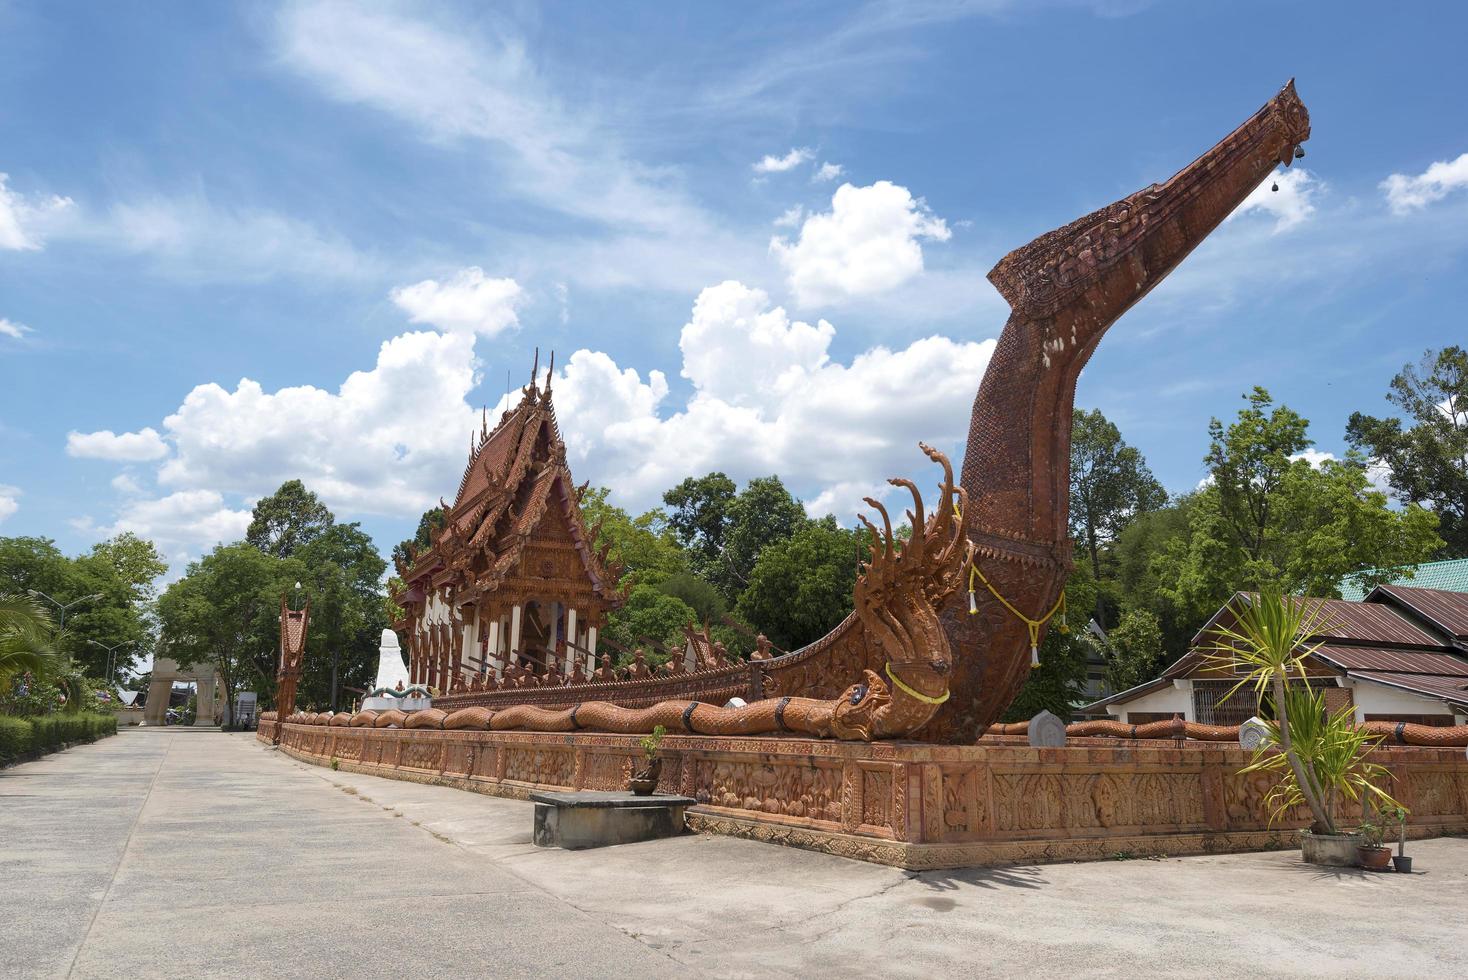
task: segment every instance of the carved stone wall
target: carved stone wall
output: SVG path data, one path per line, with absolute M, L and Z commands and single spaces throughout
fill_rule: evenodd
M 1294 830 L 1309 822 L 1303 813 L 1289 824 L 1270 829 L 1262 801 L 1269 785 L 1267 777 L 1238 775 L 1250 756 L 1238 748 L 1195 742 L 1154 746 L 1092 744 L 1043 749 L 1016 745 L 938 746 L 907 742 L 860 743 L 773 737 L 746 738 L 670 735 L 663 741 L 662 791 L 683 793 L 701 801 L 687 813 L 691 828 L 808 848 L 913 869 L 1111 857 L 1120 853 L 1177 855 L 1292 846 Z M 633 736 L 331 727 L 285 724 L 280 745 L 296 758 L 325 765 L 333 759 L 348 770 L 441 784 L 519 799 L 536 789 L 621 789 L 641 753 Z M 1393 794 L 1413 810 L 1409 830 L 1414 837 L 1468 831 L 1468 761 L 1459 749 L 1379 748 L 1373 757 L 1393 772 Z M 261 721 L 259 738 L 268 743 L 276 722 Z

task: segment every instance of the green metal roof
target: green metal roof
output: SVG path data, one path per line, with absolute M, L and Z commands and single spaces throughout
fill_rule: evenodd
M 1468 593 L 1468 558 L 1425 563 L 1414 567 L 1415 575 L 1396 577 L 1386 584 Z M 1342 599 L 1361 602 L 1369 590 L 1362 589 L 1354 579 L 1349 578 L 1340 585 Z

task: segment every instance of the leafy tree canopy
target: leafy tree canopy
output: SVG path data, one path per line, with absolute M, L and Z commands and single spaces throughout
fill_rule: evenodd
M 1083 411 L 1074 410 L 1071 449 L 1070 529 L 1089 559 L 1093 576 L 1101 580 L 1104 549 L 1140 516 L 1167 504 L 1167 492 L 1151 473 L 1139 451 L 1125 443 L 1117 427 L 1105 418 L 1099 410 Z M 1095 608 L 1098 621 L 1103 628 L 1107 625 L 1105 603 L 1099 600 Z
M 803 507 L 789 492 L 777 476 L 752 479 L 728 507 L 730 523 L 727 533 L 723 559 L 711 577 L 729 600 L 735 600 L 751 581 L 753 569 L 765 548 L 787 539 L 810 524 Z
M 763 631 L 776 646 L 789 650 L 814 641 L 836 626 L 851 610 L 858 562 L 866 556 L 866 533 L 841 528 L 831 516 L 815 522 L 808 522 L 792 535 L 767 546 L 760 553 L 751 570 L 748 587 L 739 595 L 737 606 L 740 615 Z
M 709 577 L 722 561 L 727 535 L 733 522 L 732 508 L 736 497 L 736 483 L 722 472 L 712 472 L 701 478 L 687 478 L 664 494 L 663 500 L 669 509 L 667 523 L 678 544 L 688 552 L 694 570 Z
M 1389 508 L 1385 496 L 1371 486 L 1359 455 L 1315 465 L 1299 455 L 1310 445 L 1306 420 L 1282 405 L 1272 410 L 1268 393 L 1256 387 L 1236 422 L 1226 428 L 1216 419 L 1209 428 L 1213 440 L 1207 458 L 1213 482 L 1194 495 L 1186 539 L 1171 539 L 1152 565 L 1163 595 L 1196 624 L 1212 614 L 1234 591 L 1270 588 L 1306 595 L 1338 597 L 1341 580 L 1352 575 L 1367 585 L 1399 575 L 1405 567 L 1423 561 L 1441 546 L 1435 515 L 1414 504 L 1400 511 Z
M 1408 365 L 1392 379 L 1387 397 L 1407 418 L 1377 418 L 1357 411 L 1351 415 L 1346 432 L 1351 445 L 1387 467 L 1387 480 L 1399 501 L 1424 506 L 1438 513 L 1440 533 L 1445 543 L 1440 557 L 1468 557 L 1468 351 L 1455 345 L 1436 352 L 1427 351 L 1420 365 Z
M 154 581 L 166 568 L 152 543 L 126 532 L 95 546 L 90 553 L 71 559 L 61 553 L 52 540 L 40 537 L 0 538 L 0 593 L 43 594 L 51 598 L 40 600 L 62 629 L 53 642 L 57 654 L 92 676 L 104 677 L 111 655 L 105 647 L 117 647 L 116 666 L 121 674 L 151 648 L 154 637 L 149 603 L 154 594 Z M 63 616 L 57 604 L 68 606 Z
M 284 482 L 275 493 L 261 499 L 254 508 L 251 522 L 246 532 L 246 541 L 263 552 L 278 558 L 287 558 L 332 526 L 335 518 L 314 492 L 309 491 L 299 479 Z

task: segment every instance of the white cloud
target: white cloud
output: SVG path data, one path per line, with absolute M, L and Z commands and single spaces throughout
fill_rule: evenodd
M 797 492 L 813 497 L 812 506 L 850 515 L 887 475 L 910 473 L 932 482 L 916 443 L 920 440 L 956 451 L 966 435 L 972 400 L 995 343 L 956 342 L 939 335 L 918 340 L 902 350 L 874 347 L 843 365 L 828 356 L 836 330 L 824 320 L 815 325 L 792 320 L 761 291 L 730 281 L 703 290 L 681 335 L 682 375 L 693 384 L 692 396 L 668 416 L 658 413 L 670 390 L 660 372 L 651 372 L 644 383 L 636 370 L 620 368 L 607 354 L 583 349 L 572 355 L 556 385 L 558 413 L 578 478 L 612 486 L 625 506 L 639 508 L 657 503 L 657 494 L 687 475 L 719 469 L 740 480 L 778 472 Z
M 1274 232 L 1284 231 L 1301 224 L 1317 210 L 1313 200 L 1323 186 L 1309 170 L 1298 168 L 1273 174 L 1266 178 L 1239 206 L 1229 217 L 1252 212 L 1260 212 L 1276 218 Z
M 392 290 L 391 297 L 394 303 L 410 314 L 411 322 L 431 324 L 447 331 L 469 331 L 492 337 L 518 324 L 516 308 L 523 300 L 523 290 L 512 278 L 487 278 L 480 267 L 469 267 L 459 271 L 449 280 L 442 282 L 431 279 Z
M 701 221 L 701 211 L 690 202 L 671 171 L 632 161 L 620 145 L 617 106 L 566 100 L 553 91 L 523 40 L 486 10 L 475 15 L 472 23 L 443 14 L 332 0 L 303 0 L 284 4 L 276 19 L 275 42 L 280 62 L 340 102 L 365 106 L 395 117 L 437 143 L 475 140 L 494 152 L 501 167 L 496 180 L 556 211 L 620 226 L 682 230 Z
M 788 209 L 772 222 L 777 227 L 795 227 L 799 225 L 804 215 L 804 210 L 803 206 L 797 204 Z
M 127 496 L 139 496 L 145 493 L 144 489 L 131 474 L 125 472 L 117 475 L 110 482 L 111 486 L 120 493 Z
M 251 520 L 251 509 L 231 509 L 218 491 L 200 489 L 179 491 L 157 499 L 134 500 L 124 504 L 113 524 L 97 527 L 89 517 L 71 522 L 79 531 L 90 532 L 100 538 L 108 538 L 124 532 L 132 532 L 157 544 L 163 554 L 177 565 L 218 543 L 227 543 L 241 539 Z
M 845 173 L 845 169 L 842 165 L 830 162 L 823 162 L 813 175 L 812 180 L 821 182 L 833 180 L 841 176 Z
M 1325 462 L 1338 459 L 1333 453 L 1314 449 L 1308 449 L 1300 453 L 1290 456 L 1290 460 L 1295 461 L 1303 459 L 1309 462 L 1312 467 L 1318 469 L 1322 467 Z
M 19 510 L 19 499 L 22 490 L 13 486 L 0 484 L 0 523 L 14 514 Z
M 26 334 L 33 332 L 32 328 L 24 324 L 0 317 L 0 335 L 7 336 L 17 340 L 24 339 Z
M 880 293 L 899 286 L 923 272 L 922 238 L 946 242 L 952 235 L 942 219 L 932 214 L 921 199 L 915 199 L 906 188 L 885 180 L 861 188 L 845 182 L 833 195 L 831 212 L 810 214 L 803 223 L 798 240 L 792 243 L 780 235 L 771 240 L 770 249 L 787 272 L 788 284 L 802 306 Z
M 479 419 L 465 398 L 476 383 L 473 334 L 424 332 L 402 334 L 383 343 L 372 370 L 353 372 L 335 392 L 307 385 L 268 392 L 257 382 L 245 377 L 230 391 L 215 383 L 197 385 L 163 424 L 176 447 L 175 455 L 159 467 L 158 480 L 161 485 L 256 496 L 271 492 L 283 481 L 299 477 L 331 506 L 355 512 L 412 516 L 452 489 L 466 459 L 468 435 Z
M 346 239 L 311 224 L 268 209 L 218 206 L 200 191 L 177 196 L 155 195 L 121 200 L 111 206 L 105 216 L 87 222 L 75 235 L 118 251 L 151 256 L 163 272 L 200 280 L 257 280 L 279 275 L 313 278 L 345 278 L 373 271 L 373 260 L 359 253 Z
M 17 250 L 38 250 L 44 247 L 43 233 L 75 206 L 70 198 L 55 196 L 24 196 L 8 188 L 8 175 L 0 172 L 0 249 Z
M 156 430 L 150 427 L 145 427 L 139 431 L 117 434 L 110 430 L 102 430 L 90 433 L 68 432 L 66 450 L 71 457 L 98 459 L 125 462 L 143 462 L 161 459 L 168 454 L 168 447 Z
M 752 165 L 755 172 L 763 174 L 785 172 L 793 169 L 803 163 L 813 159 L 813 152 L 808 148 L 793 148 L 787 153 L 782 156 L 768 154 Z
M 1393 213 L 1402 214 L 1421 209 L 1446 196 L 1452 191 L 1468 187 L 1468 152 L 1451 161 L 1438 161 L 1431 164 L 1423 174 L 1410 176 L 1394 172 L 1381 182 L 1380 186 L 1386 196 Z

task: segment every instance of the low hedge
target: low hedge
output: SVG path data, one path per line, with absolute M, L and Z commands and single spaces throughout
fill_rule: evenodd
M 90 741 L 118 732 L 116 716 L 83 713 L 77 712 L 23 718 L 0 716 L 0 766 L 30 754 L 55 751 L 67 743 Z

